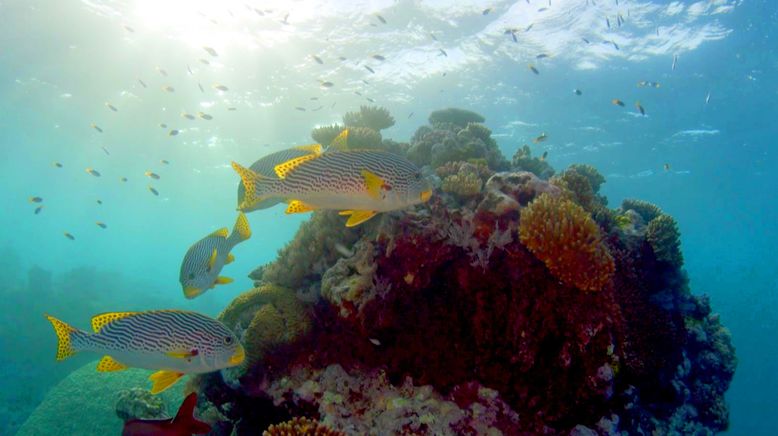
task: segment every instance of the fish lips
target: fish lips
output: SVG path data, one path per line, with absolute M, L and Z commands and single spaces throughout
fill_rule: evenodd
M 230 366 L 235 366 L 240 364 L 244 361 L 245 357 L 245 351 L 242 345 L 238 344 L 238 346 L 234 354 L 229 358 L 228 362 Z
M 421 192 L 420 197 L 422 203 L 426 202 L 431 198 L 432 194 L 432 189 L 428 189 L 426 190 Z

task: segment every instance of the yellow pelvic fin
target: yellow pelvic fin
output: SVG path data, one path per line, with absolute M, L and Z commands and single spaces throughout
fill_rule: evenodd
M 60 361 L 75 354 L 77 351 L 73 346 L 71 340 L 71 334 L 77 331 L 75 328 L 49 315 L 45 315 L 47 319 L 51 322 L 57 336 L 58 342 L 57 349 L 56 360 Z
M 235 225 L 233 229 L 233 235 L 237 235 L 239 242 L 244 241 L 250 238 L 252 234 L 248 221 L 244 213 L 240 212 L 238 216 Z
M 214 282 L 214 285 L 220 285 L 232 283 L 234 280 L 228 277 L 220 276 L 218 276 Z
M 361 173 L 365 181 L 366 186 L 368 193 L 372 198 L 376 199 L 380 199 L 381 195 L 381 191 L 385 183 L 383 179 L 375 174 L 367 170 L 362 170 Z
M 274 168 L 275 173 L 280 179 L 284 179 L 291 171 L 303 163 L 312 159 L 316 159 L 320 155 L 313 154 L 310 154 L 297 157 L 277 165 Z
M 229 231 L 226 227 L 217 230 L 210 234 L 209 236 L 221 237 L 225 238 L 229 236 Z
M 128 368 L 127 366 L 117 361 L 110 356 L 106 354 L 100 361 L 97 366 L 97 371 L 102 372 L 111 372 L 124 370 Z
M 177 382 L 184 374 L 177 372 L 164 370 L 160 370 L 152 374 L 149 378 L 153 383 L 151 390 L 151 394 L 157 394 L 163 392 Z
M 239 209 L 245 209 L 250 207 L 263 200 L 262 196 L 259 196 L 257 192 L 257 182 L 264 179 L 264 177 L 248 168 L 244 167 L 232 161 L 231 165 L 241 178 L 245 191 L 243 202 L 239 205 Z
M 216 248 L 214 248 L 208 262 L 208 270 L 212 269 L 216 261 L 218 253 Z
M 289 202 L 289 203 L 285 213 L 288 214 L 303 213 L 315 210 L 317 207 L 308 204 L 298 200 L 293 200 Z
M 233 262 L 235 260 L 235 256 L 231 253 L 228 253 L 225 263 L 225 264 L 229 264 Z
M 138 314 L 140 312 L 110 312 L 106 313 L 100 314 L 94 316 L 91 320 L 91 325 L 94 332 L 98 333 L 104 326 L 113 322 L 117 320 Z
M 319 155 L 319 154 L 323 153 L 323 148 L 321 144 L 311 144 L 307 145 L 303 145 L 295 147 L 294 148 L 298 150 L 309 152 L 313 154 Z
M 350 216 L 346 223 L 346 227 L 353 227 L 358 225 L 366 221 L 375 216 L 377 212 L 373 211 L 353 211 Z
M 349 129 L 345 129 L 336 137 L 335 137 L 329 146 L 329 149 L 339 151 L 343 151 L 348 150 L 348 141 Z

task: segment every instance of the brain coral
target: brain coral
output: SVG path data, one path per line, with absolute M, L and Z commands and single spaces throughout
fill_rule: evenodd
M 614 260 L 602 240 L 598 226 L 585 210 L 571 201 L 542 194 L 525 208 L 521 213 L 519 232 L 521 242 L 538 258 L 543 261 L 549 270 L 565 284 L 589 291 L 599 290 L 609 282 L 615 270 Z

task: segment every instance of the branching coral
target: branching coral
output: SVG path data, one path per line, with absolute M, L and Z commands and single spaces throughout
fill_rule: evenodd
M 680 248 L 680 234 L 675 221 L 670 215 L 661 214 L 649 222 L 646 231 L 646 238 L 653 250 L 658 260 L 670 263 L 676 267 L 680 267 L 683 263 L 683 257 Z
M 343 117 L 343 123 L 348 127 L 366 127 L 378 131 L 391 127 L 396 123 L 394 119 L 386 108 L 375 106 L 360 106 L 359 112 L 348 112 Z
M 584 290 L 592 291 L 602 289 L 612 278 L 615 268 L 614 261 L 601 238 L 599 228 L 586 211 L 571 201 L 542 194 L 522 211 L 519 232 L 521 242 L 537 257 L 542 260 L 551 272 L 566 284 Z
M 572 170 L 581 175 L 586 177 L 594 193 L 598 193 L 601 186 L 606 181 L 604 177 L 592 165 L 584 164 L 573 164 L 568 167 L 568 170 Z
M 484 181 L 491 173 L 486 165 L 482 164 L 475 164 L 467 162 L 450 162 L 436 169 L 438 176 L 443 178 L 441 188 L 443 192 L 451 193 L 463 199 L 475 196 L 481 192 Z
M 444 123 L 451 123 L 459 126 L 462 128 L 466 127 L 468 123 L 481 123 L 485 121 L 484 117 L 474 112 L 462 109 L 454 108 L 446 108 L 448 109 L 437 110 L 431 113 L 429 117 L 429 123 L 434 126 L 434 125 Z
M 525 144 L 517 150 L 512 159 L 511 166 L 513 170 L 528 171 L 543 179 L 548 179 L 554 175 L 554 169 L 544 160 L 537 157 L 533 157 L 529 146 Z
M 297 417 L 293 419 L 282 423 L 272 425 L 261 434 L 264 436 L 345 436 L 346 433 L 332 429 L 321 423 L 305 417 Z
M 331 144 L 334 139 L 341 133 L 344 127 L 338 124 L 332 124 L 334 125 L 323 126 L 315 128 L 311 133 L 312 139 L 318 143 L 324 145 L 325 147 Z
M 583 174 L 572 168 L 569 168 L 561 174 L 552 178 L 551 183 L 562 188 L 570 199 L 591 213 L 604 206 L 604 199 L 596 195 L 595 191 L 590 183 L 590 178 Z
M 639 214 L 643 218 L 644 222 L 649 222 L 663 213 L 659 207 L 651 203 L 642 200 L 632 199 L 624 199 L 621 207 L 622 211 L 633 210 Z

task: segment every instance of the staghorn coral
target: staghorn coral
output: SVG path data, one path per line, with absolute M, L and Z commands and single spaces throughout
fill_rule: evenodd
M 484 117 L 474 112 L 462 109 L 454 108 L 449 108 L 445 109 L 437 110 L 431 113 L 428 120 L 430 124 L 434 126 L 438 124 L 449 123 L 456 125 L 462 128 L 466 127 L 470 123 L 481 123 L 485 121 Z
M 332 429 L 325 425 L 317 421 L 303 417 L 297 417 L 293 419 L 282 423 L 272 425 L 261 434 L 264 436 L 345 436 L 346 433 Z
M 533 157 L 529 146 L 525 144 L 517 150 L 512 159 L 511 166 L 512 170 L 528 171 L 531 172 L 542 179 L 547 180 L 555 173 L 554 169 L 543 159 Z
M 621 208 L 624 211 L 633 210 L 639 214 L 645 222 L 649 222 L 663 213 L 659 207 L 651 203 L 645 201 L 634 199 L 624 199 Z
M 569 200 L 552 197 L 544 193 L 536 199 L 522 212 L 519 233 L 521 241 L 535 256 L 542 260 L 552 273 L 566 284 L 588 291 L 600 290 L 611 280 L 615 267 L 613 259 L 601 238 L 599 229 L 596 224 L 582 208 Z
M 348 112 L 343 117 L 343 122 L 346 127 L 366 127 L 378 131 L 391 127 L 396 123 L 394 119 L 386 108 L 375 106 L 360 106 L 359 112 Z
M 222 311 L 218 318 L 229 328 L 237 333 L 246 350 L 246 357 L 243 367 L 249 367 L 260 362 L 266 353 L 280 344 L 290 342 L 299 336 L 303 335 L 312 327 L 307 310 L 302 302 L 298 300 L 294 292 L 290 290 L 271 285 L 266 285 L 251 290 L 234 299 L 229 306 Z
M 322 145 L 327 146 L 340 134 L 345 127 L 337 124 L 317 127 L 311 132 L 311 136 L 313 140 Z
M 680 235 L 675 220 L 667 214 L 662 214 L 649 221 L 646 230 L 646 238 L 658 260 L 669 263 L 676 267 L 682 266 L 683 262 L 683 257 L 680 248 Z

